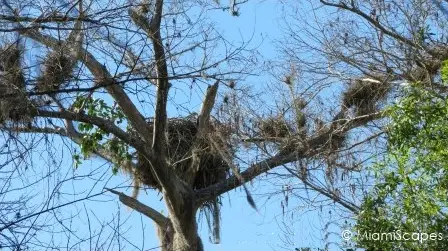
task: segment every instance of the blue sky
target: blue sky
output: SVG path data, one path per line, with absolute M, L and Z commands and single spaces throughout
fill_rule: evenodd
M 208 230 L 205 220 L 199 225 L 202 238 L 207 251 L 220 251 L 257 250 L 261 251 L 280 250 L 286 244 L 282 240 L 284 234 L 283 223 L 291 226 L 291 242 L 295 243 L 297 247 L 322 247 L 324 235 L 333 232 L 327 240 L 337 241 L 338 228 L 334 226 L 325 226 L 326 221 L 332 221 L 338 218 L 327 211 L 320 212 L 315 210 L 310 212 L 307 205 L 300 205 L 292 198 L 288 209 L 296 211 L 296 215 L 303 215 L 292 219 L 282 216 L 280 204 L 281 195 L 268 200 L 264 195 L 279 188 L 266 181 L 257 181 L 249 186 L 259 205 L 259 213 L 252 209 L 248 204 L 245 197 L 245 193 L 238 189 L 223 195 L 221 244 L 215 245 L 208 242 Z M 134 244 L 139 247 L 144 245 L 144 251 L 159 246 L 153 224 L 146 218 L 135 212 L 131 211 L 120 204 L 115 196 L 108 195 L 98 197 L 81 203 L 52 212 L 53 216 L 64 217 L 74 216 L 76 218 L 71 225 L 69 220 L 62 221 L 74 231 L 73 236 L 77 233 L 81 236 L 85 235 L 87 230 L 86 226 L 90 222 L 92 230 L 103 221 L 110 221 L 110 228 L 120 222 L 120 229 L 126 233 L 121 240 L 122 245 L 129 245 Z M 266 1 L 252 1 L 242 6 L 239 17 L 233 17 L 227 12 L 216 11 L 212 19 L 218 23 L 225 36 L 236 41 L 252 39 L 252 45 L 260 45 L 259 50 L 263 52 L 263 58 L 275 60 L 278 55 L 271 41 L 281 38 L 282 32 L 280 28 L 282 21 L 282 13 L 281 6 L 272 0 Z M 64 182 L 62 190 L 70 194 L 94 194 L 101 191 L 103 187 L 114 187 L 121 184 L 126 187 L 129 183 L 123 175 L 113 176 L 110 169 L 105 168 L 104 162 L 96 158 L 84 161 L 80 168 L 74 171 L 69 152 L 64 152 L 62 173 L 40 188 L 47 192 L 33 195 L 33 201 L 41 201 L 51 194 L 47 189 L 71 174 L 81 176 L 93 172 L 93 176 L 100 181 L 92 186 L 92 179 L 81 179 Z M 142 192 L 139 197 L 140 201 L 162 211 L 164 207 L 159 200 L 160 196 L 153 192 L 146 194 Z M 245 85 L 257 86 L 262 82 L 270 82 L 269 76 L 247 77 Z M 45 240 L 64 243 L 70 237 L 59 235 L 46 235 Z M 60 154 L 63 147 L 64 142 L 59 139 L 54 139 L 53 154 Z M 35 155 L 34 159 L 36 166 L 46 167 L 45 158 Z M 60 230 L 61 226 L 53 222 L 54 218 L 48 221 L 50 229 Z M 38 218 L 39 222 L 47 223 L 47 216 L 43 215 Z M 33 171 L 38 176 L 43 172 L 37 169 Z M 176 113 L 173 109 L 170 114 Z M 326 233 L 321 231 L 326 228 Z M 277 181 L 277 185 L 283 181 Z

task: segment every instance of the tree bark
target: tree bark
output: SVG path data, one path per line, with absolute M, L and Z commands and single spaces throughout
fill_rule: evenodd
M 179 197 L 184 199 L 177 203 L 178 207 L 174 207 L 167 201 L 169 212 L 169 217 L 164 216 L 156 210 L 121 192 L 116 191 L 112 189 L 105 189 L 112 193 L 119 196 L 120 202 L 153 220 L 156 225 L 158 237 L 160 241 L 160 247 L 162 251 L 202 251 L 203 249 L 202 242 L 198 234 L 197 228 L 196 217 L 197 209 L 194 197 L 192 192 L 191 192 Z
M 202 242 L 200 238 L 197 233 L 196 219 L 192 218 L 191 220 L 183 222 L 181 221 L 184 226 L 189 226 L 192 231 L 186 236 L 182 234 L 175 231 L 170 221 L 164 226 L 157 226 L 157 232 L 160 242 L 160 246 L 162 251 L 203 251 L 203 247 Z

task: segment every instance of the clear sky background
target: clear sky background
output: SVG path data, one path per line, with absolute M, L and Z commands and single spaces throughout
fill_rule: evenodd
M 321 248 L 325 245 L 324 239 L 328 242 L 339 242 L 339 228 L 333 225 L 325 226 L 327 222 L 337 220 L 338 216 L 327 211 L 311 210 L 305 205 L 299 205 L 292 197 L 287 210 L 295 210 L 295 218 L 283 216 L 280 204 L 282 198 L 281 194 L 268 199 L 267 194 L 281 189 L 278 185 L 283 181 L 279 180 L 274 184 L 256 179 L 249 187 L 257 202 L 259 213 L 252 209 L 247 202 L 244 193 L 239 188 L 224 195 L 221 220 L 221 244 L 211 244 L 208 240 L 208 232 L 205 216 L 199 225 L 200 232 L 206 251 L 251 251 L 292 250 L 292 243 L 297 247 L 306 247 Z M 118 197 L 111 195 L 104 195 L 66 207 L 38 217 L 39 222 L 48 222 L 48 228 L 57 231 L 62 230 L 61 225 L 54 223 L 54 217 L 59 218 L 72 232 L 71 236 L 60 234 L 49 234 L 45 240 L 56 243 L 66 243 L 68 238 L 76 243 L 76 235 L 85 236 L 89 228 L 97 234 L 99 239 L 105 239 L 109 236 L 100 234 L 98 226 L 108 221 L 105 231 L 110 232 L 118 223 L 125 234 L 117 239 L 120 245 L 143 247 L 143 250 L 158 250 L 159 243 L 155 235 L 155 228 L 150 220 L 126 208 L 118 202 Z M 282 37 L 282 7 L 273 0 L 265 1 L 250 1 L 242 6 L 239 17 L 233 17 L 227 12 L 216 11 L 212 19 L 216 21 L 226 37 L 235 41 L 252 39 L 252 45 L 260 45 L 259 50 L 263 52 L 264 59 L 277 59 L 277 52 L 272 42 Z M 129 180 L 122 175 L 114 176 L 104 162 L 96 158 L 84 161 L 78 169 L 74 171 L 69 152 L 64 151 L 63 165 L 67 176 L 89 174 L 91 179 L 81 178 L 62 183 L 62 190 L 70 194 L 76 193 L 83 194 L 94 194 L 101 191 L 103 187 L 114 187 L 118 185 L 129 186 Z M 155 192 L 142 193 L 138 196 L 140 201 L 163 212 L 164 208 L 159 196 Z M 35 155 L 35 169 L 30 171 L 37 177 L 43 173 L 38 167 L 46 168 L 45 157 Z M 262 82 L 270 82 L 268 75 L 247 78 L 245 85 L 257 86 Z M 56 137 L 52 146 L 53 154 L 61 154 L 64 142 Z M 29 192 L 37 202 L 47 198 L 51 191 L 40 194 L 37 189 Z M 285 225 L 290 227 L 288 250 L 282 248 L 285 244 Z M 64 172 L 61 176 L 49 178 L 56 184 L 64 179 Z M 329 250 L 338 250 L 335 245 L 331 245 Z M 44 183 L 42 189 L 47 189 L 50 185 Z M 74 221 L 66 220 L 72 216 L 76 217 Z M 48 149 L 41 149 L 44 155 Z M 122 189 L 130 194 L 130 189 Z M 292 181 L 285 179 L 284 184 Z

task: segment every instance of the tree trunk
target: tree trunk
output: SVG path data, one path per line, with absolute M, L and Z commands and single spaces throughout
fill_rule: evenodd
M 197 226 L 195 216 L 190 219 L 185 219 L 181 221 L 182 226 L 188 226 L 188 229 L 191 229 L 187 234 L 177 233 L 174 229 L 170 220 L 165 226 L 161 227 L 157 227 L 157 233 L 160 241 L 161 251 L 203 251 L 202 241 L 198 235 L 197 230 Z
M 195 199 L 195 195 L 193 189 L 183 182 L 175 183 L 174 191 L 178 191 L 175 197 L 169 197 L 169 194 L 164 191 L 166 204 L 169 212 L 166 223 L 158 226 L 158 236 L 160 240 L 162 251 L 203 251 L 202 243 L 198 234 L 196 219 L 196 215 L 198 208 Z

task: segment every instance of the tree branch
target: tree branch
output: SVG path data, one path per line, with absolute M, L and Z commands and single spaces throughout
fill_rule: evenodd
M 240 173 L 245 182 L 251 181 L 258 176 L 276 167 L 283 165 L 308 157 L 316 156 L 318 148 L 330 140 L 333 134 L 344 133 L 352 129 L 366 124 L 371 121 L 383 117 L 383 112 L 377 112 L 371 114 L 357 117 L 347 121 L 336 128 L 331 128 L 311 138 L 299 146 L 291 152 L 281 153 L 258 162 L 250 166 L 244 171 Z M 196 191 L 196 197 L 198 201 L 197 203 L 203 203 L 203 202 L 227 192 L 242 185 L 241 181 L 237 176 L 233 175 L 225 180 L 213 185 Z M 335 121 L 340 120 L 337 115 Z
M 168 81 L 168 71 L 163 43 L 160 31 L 160 27 L 163 8 L 163 0 L 156 0 L 155 7 L 155 12 L 150 24 L 151 31 L 148 35 L 152 41 L 155 59 L 157 78 L 157 85 L 156 106 L 154 122 L 153 149 L 155 154 L 165 156 L 166 142 L 165 135 L 167 120 L 167 102 L 170 85 Z
M 352 203 L 341 198 L 340 198 L 330 191 L 327 191 L 320 187 L 310 182 L 305 178 L 302 177 L 295 172 L 294 172 L 289 168 L 285 166 L 283 166 L 288 172 L 303 182 L 305 185 L 310 187 L 315 191 L 325 196 L 330 199 L 339 204 L 345 208 L 356 214 L 357 213 L 359 212 L 359 207 Z
M 130 145 L 133 145 L 146 159 L 150 165 L 154 175 L 173 205 L 175 209 L 181 211 L 184 206 L 177 204 L 183 200 L 179 199 L 187 194 L 192 194 L 186 186 L 168 165 L 165 156 L 166 143 L 165 134 L 167 118 L 166 109 L 169 85 L 167 77 L 168 75 L 161 36 L 158 29 L 155 35 L 154 46 L 156 53 L 156 66 L 158 78 L 157 97 L 156 111 L 154 125 L 154 132 L 152 132 L 141 114 L 122 88 L 118 85 L 104 66 L 98 62 L 94 56 L 84 49 L 80 49 L 79 58 L 84 63 L 100 84 L 103 84 L 108 92 L 117 102 L 137 132 L 147 144 L 140 144 L 143 142 L 131 142 Z M 48 36 L 43 35 L 34 30 L 21 32 L 30 38 L 53 48 L 58 46 L 58 40 Z M 96 121 L 100 127 L 105 127 L 107 131 L 112 133 L 119 138 L 126 142 L 127 134 L 117 127 L 102 123 L 104 121 Z M 59 113 L 46 112 L 49 117 L 53 116 L 73 120 L 91 123 L 89 119 L 83 115 L 75 114 L 67 114 L 71 116 L 66 117 Z M 152 143 L 152 150 L 147 146 Z
M 68 111 L 61 111 L 57 112 L 55 111 L 37 110 L 33 115 L 38 117 L 53 118 L 57 118 L 88 123 L 96 126 L 107 132 L 111 133 L 128 144 L 138 149 L 143 150 L 145 144 L 140 140 L 131 136 L 131 135 L 124 131 L 120 128 L 114 125 L 111 121 L 98 117 L 91 116 L 81 113 L 76 113 Z
M 126 115 L 131 123 L 142 138 L 142 139 L 148 143 L 152 142 L 151 132 L 143 117 L 130 99 L 124 91 L 122 87 L 118 85 L 114 79 L 105 67 L 105 66 L 98 62 L 94 56 L 85 49 L 81 48 L 78 59 L 82 61 L 93 75 L 99 84 L 103 85 L 108 92 L 117 102 L 120 107 Z M 40 33 L 34 30 L 20 31 L 21 34 L 26 36 L 53 49 L 60 47 L 60 42 L 54 38 Z
M 148 206 L 147 206 L 135 199 L 120 192 L 110 189 L 106 188 L 106 190 L 114 194 L 119 196 L 119 198 L 120 202 L 129 207 L 148 217 L 154 221 L 158 226 L 163 227 L 168 222 L 168 218 L 167 218 L 163 215 L 152 208 Z
M 155 66 L 157 77 L 157 84 L 156 105 L 154 118 L 153 131 L 152 148 L 155 158 L 151 164 L 156 178 L 163 189 L 168 203 L 174 213 L 178 215 L 183 214 L 184 206 L 182 203 L 186 201 L 186 197 L 192 196 L 192 191 L 176 174 L 168 165 L 166 158 L 166 135 L 165 135 L 167 124 L 167 104 L 170 85 L 168 78 L 168 71 L 162 37 L 161 36 L 160 29 L 163 7 L 163 0 L 156 0 L 154 14 L 150 23 L 143 13 L 141 8 L 129 8 L 129 14 L 135 25 L 144 30 L 152 42 L 155 60 Z M 181 228 L 180 222 L 173 222 L 174 228 Z
M 136 8 L 130 8 L 129 11 L 130 16 L 136 26 L 144 30 L 147 35 L 151 40 L 153 45 L 155 66 L 157 77 L 157 83 L 156 106 L 154 120 L 153 138 L 152 147 L 156 155 L 161 157 L 165 157 L 166 143 L 165 134 L 167 119 L 166 109 L 169 89 L 170 85 L 168 81 L 168 71 L 163 43 L 160 31 L 160 26 L 163 8 L 163 0 L 156 0 L 154 14 L 150 22 L 143 14 L 142 7 Z
M 201 110 L 198 116 L 198 128 L 196 136 L 198 137 L 202 137 L 204 132 L 208 129 L 210 121 L 210 115 L 215 103 L 218 87 L 220 81 L 218 80 L 217 80 L 214 85 L 208 87 L 206 95 L 202 104 Z
M 22 16 L 4 15 L 0 15 L 0 20 L 3 20 L 11 22 L 27 22 L 36 24 L 47 23 L 58 23 L 71 22 L 78 21 L 95 23 L 99 23 L 99 21 L 92 19 L 84 17 L 71 17 L 64 15 L 65 16 L 59 15 L 52 15 L 44 17 L 36 17 Z
M 347 10 L 360 16 L 363 18 L 375 27 L 382 31 L 383 33 L 396 39 L 402 42 L 415 48 L 421 48 L 422 46 L 415 43 L 409 39 L 406 38 L 400 35 L 394 31 L 392 31 L 380 24 L 380 22 L 374 19 L 370 16 L 363 12 L 359 9 L 355 7 L 350 7 L 346 4 L 340 3 L 342 4 L 337 4 L 329 2 L 324 0 L 320 0 L 321 3 L 325 5 L 334 7 Z
M 195 175 L 198 172 L 200 163 L 200 157 L 204 139 L 205 135 L 209 129 L 210 123 L 210 114 L 214 106 L 217 92 L 219 83 L 219 80 L 217 80 L 214 85 L 208 87 L 200 112 L 197 119 L 197 128 L 196 137 L 191 147 L 192 157 L 192 161 L 189 169 L 188 170 L 189 174 L 186 175 L 187 179 L 187 183 L 193 183 Z

